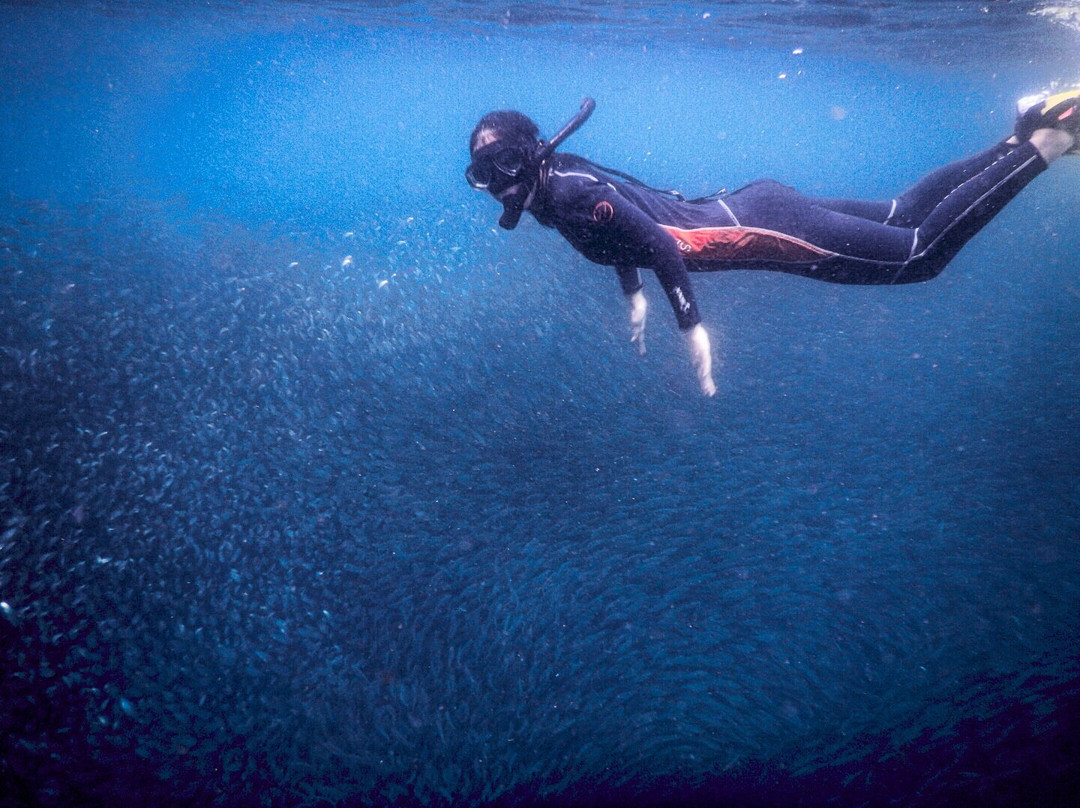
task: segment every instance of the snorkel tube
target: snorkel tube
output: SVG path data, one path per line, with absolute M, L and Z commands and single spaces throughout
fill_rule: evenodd
M 548 157 L 556 148 L 586 122 L 595 109 L 596 103 L 592 98 L 586 97 L 582 102 L 579 110 L 548 142 L 541 141 L 541 145 L 536 155 L 536 160 L 538 164 Z
M 532 161 L 531 172 L 535 172 L 538 180 L 540 166 L 544 160 L 552 154 L 557 147 L 585 123 L 595 109 L 596 104 L 592 98 L 586 97 L 582 102 L 579 111 L 548 141 L 541 140 Z M 515 228 L 524 212 L 525 206 L 536 190 L 534 186 L 503 200 L 504 211 L 499 220 L 499 225 L 505 229 L 511 230 Z

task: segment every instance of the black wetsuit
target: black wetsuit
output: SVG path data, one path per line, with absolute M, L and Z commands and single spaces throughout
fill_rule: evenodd
M 654 270 L 684 330 L 701 321 L 687 272 L 738 269 L 768 269 L 843 284 L 893 284 L 925 281 L 937 275 L 960 248 L 1047 165 L 1030 142 L 1014 146 L 1002 143 L 968 159 L 938 169 L 899 197 L 885 202 L 810 198 L 774 181 L 756 182 L 732 193 L 692 202 L 613 177 L 582 158 L 557 152 L 543 163 L 540 186 L 529 208 L 541 225 L 556 228 L 588 260 L 616 268 L 625 294 L 641 289 L 639 266 Z

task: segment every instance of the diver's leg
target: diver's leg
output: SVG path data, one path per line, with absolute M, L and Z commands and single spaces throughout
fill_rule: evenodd
M 1003 144 L 957 166 L 947 167 L 939 173 L 935 180 L 937 188 L 930 192 L 931 178 L 926 181 L 922 190 L 927 192 L 920 198 L 910 191 L 908 213 L 917 210 L 919 220 L 912 230 L 914 238 L 909 258 L 897 265 L 888 283 L 908 283 L 925 281 L 938 275 L 963 246 L 1004 208 L 1027 184 L 1046 169 L 1048 163 L 1036 143 L 1029 141 L 1017 145 Z M 954 186 L 941 197 L 940 189 L 950 185 Z M 933 200 L 933 207 L 925 208 Z
M 826 209 L 855 216 L 880 223 L 903 227 L 917 227 L 950 194 L 959 186 L 977 175 L 1021 143 L 1015 136 L 969 158 L 951 163 L 932 172 L 895 199 L 886 202 L 827 198 L 815 198 L 810 201 Z M 1076 140 L 1072 135 L 1060 129 L 1039 129 L 1032 134 L 1029 141 L 1048 164 L 1075 148 Z
M 965 183 L 981 174 L 996 162 L 1009 154 L 1019 145 L 1002 142 L 969 158 L 954 162 L 933 171 L 894 200 L 894 210 L 886 221 L 890 224 L 906 227 L 918 227 L 950 195 Z
M 935 170 L 923 178 L 914 186 L 892 200 L 884 201 L 868 201 L 837 198 L 811 198 L 812 203 L 825 209 L 854 216 L 878 223 L 910 228 L 917 227 L 944 198 L 961 184 L 985 169 L 1001 156 L 1012 150 L 1017 144 L 1002 143 L 966 159 L 954 162 Z
M 1048 162 L 1043 152 L 1053 160 L 1071 146 L 1072 137 L 1067 135 L 1068 142 L 1059 139 L 1058 130 L 1039 130 L 1050 134 L 1019 144 L 1001 144 L 974 157 L 938 170 L 897 199 L 897 210 L 888 220 L 889 224 L 908 224 L 913 235 L 911 250 L 906 260 L 894 265 L 888 283 L 920 282 L 935 277 L 968 241 L 990 221 L 1035 177 L 1047 168 Z M 849 259 L 858 262 L 868 256 L 865 252 L 852 254 L 849 250 Z M 892 256 L 883 255 L 870 257 L 892 260 Z M 883 263 L 878 269 L 889 273 L 889 268 Z
M 1066 154 L 1080 153 L 1080 87 L 1053 95 L 1045 94 L 1020 101 L 1015 135 L 989 149 L 936 170 L 890 203 L 832 199 L 811 199 L 775 182 L 755 183 L 724 199 L 740 228 L 749 229 L 732 243 L 737 248 L 718 265 L 739 261 L 762 269 L 774 269 L 841 283 L 911 283 L 935 277 L 958 251 L 1053 161 Z
M 995 148 L 961 164 L 940 169 L 937 184 L 948 175 L 950 188 L 946 194 L 930 193 L 930 178 L 924 181 L 927 199 L 937 197 L 931 207 L 925 198 L 917 201 L 928 208 L 916 226 L 906 227 L 879 223 L 844 212 L 829 209 L 787 187 L 771 182 L 756 183 L 725 198 L 740 225 L 768 233 L 776 240 L 797 239 L 824 254 L 799 261 L 760 259 L 748 251 L 743 260 L 758 262 L 754 265 L 839 283 L 868 284 L 908 283 L 927 280 L 937 275 L 960 248 L 1048 165 L 1034 142 L 1026 142 L 1019 145 Z M 764 240 L 756 233 L 747 241 L 748 247 Z

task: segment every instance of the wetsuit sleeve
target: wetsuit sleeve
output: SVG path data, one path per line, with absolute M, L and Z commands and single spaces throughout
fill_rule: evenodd
M 643 285 L 640 274 L 637 268 L 633 266 L 616 266 L 616 271 L 618 275 L 622 290 L 625 295 L 629 296 L 642 289 Z
M 624 200 L 621 204 L 614 205 L 608 225 L 611 237 L 624 247 L 632 260 L 625 262 L 653 269 L 672 306 L 680 329 L 687 330 L 700 323 L 700 317 L 685 265 L 674 239 L 635 205 Z

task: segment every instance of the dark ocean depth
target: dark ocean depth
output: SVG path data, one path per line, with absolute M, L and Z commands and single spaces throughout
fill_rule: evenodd
M 648 272 L 648 355 L 637 357 L 617 279 L 527 217 L 513 234 L 497 228 L 498 205 L 464 183 L 469 131 L 486 110 L 521 108 L 550 135 L 591 95 L 598 111 L 563 148 L 693 195 L 769 176 L 811 194 L 888 199 L 929 171 L 1010 134 L 1016 98 L 1052 83 L 1080 80 L 1080 6 L 1017 2 L 890 4 L 850 1 L 712 4 L 0 3 L 0 808 L 91 806 L 1074 806 L 1080 795 L 1080 157 L 1066 157 L 1037 179 L 932 282 L 900 287 L 841 287 L 760 271 L 693 276 L 714 349 L 718 395 L 704 399 L 662 291 Z

